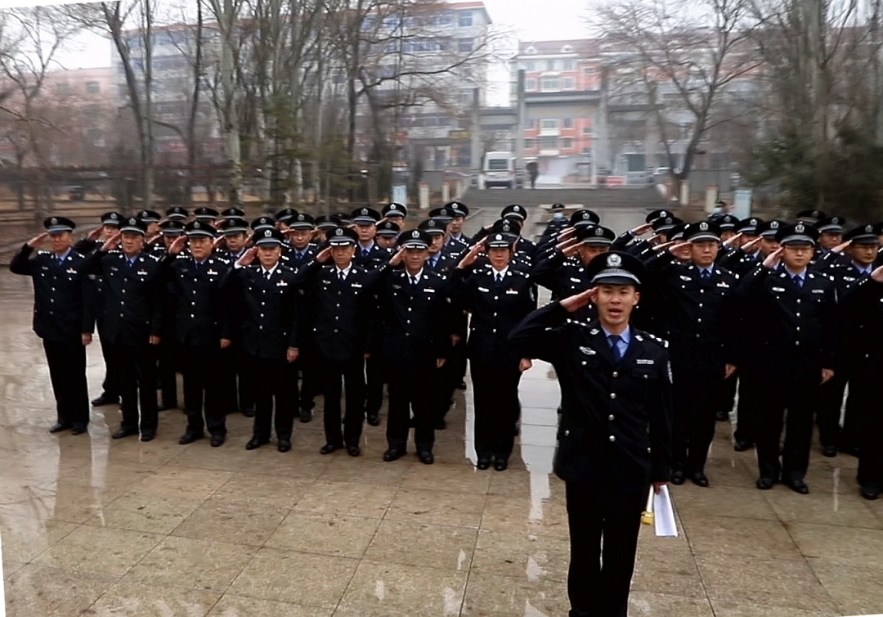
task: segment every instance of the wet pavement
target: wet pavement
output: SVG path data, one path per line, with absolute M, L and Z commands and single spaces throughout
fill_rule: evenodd
M 30 281 L 3 272 L 0 278 L 0 530 L 8 617 L 126 616 L 147 617 L 363 617 L 399 615 L 517 617 L 561 617 L 567 614 L 566 578 L 568 550 L 563 484 L 551 474 L 558 393 L 551 368 L 538 362 L 522 380 L 523 427 L 509 471 L 475 470 L 469 393 L 458 392 L 447 430 L 438 432 L 435 466 L 422 466 L 413 455 L 393 463 L 383 463 L 384 427 L 365 427 L 362 458 L 353 459 L 341 452 L 322 457 L 321 413 L 310 425 L 297 424 L 291 453 L 281 454 L 272 446 L 246 452 L 251 420 L 230 415 L 228 443 L 214 450 L 205 439 L 184 447 L 176 444 L 186 422 L 180 410 L 161 412 L 158 439 L 145 445 L 132 438 L 112 442 L 109 435 L 120 423 L 116 407 L 94 409 L 88 436 L 51 435 L 45 430 L 54 420 L 54 403 L 39 341 L 30 330 Z M 630 616 L 711 617 L 819 617 L 883 612 L 883 501 L 865 502 L 858 496 L 854 458 L 823 459 L 815 450 L 808 481 L 812 494 L 802 497 L 779 485 L 769 492 L 756 491 L 754 453 L 733 453 L 729 423 L 720 423 L 707 472 L 713 488 L 673 487 L 680 537 L 661 540 L 642 528 Z M 98 343 L 89 348 L 90 394 L 98 395 L 102 371 Z

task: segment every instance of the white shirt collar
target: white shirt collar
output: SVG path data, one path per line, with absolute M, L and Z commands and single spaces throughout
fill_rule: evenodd
M 350 262 L 350 263 L 345 269 L 341 269 L 335 265 L 334 268 L 339 278 L 341 275 L 342 274 L 345 278 L 349 274 L 352 268 L 352 262 Z
M 271 276 L 274 273 L 277 268 L 279 264 L 279 262 L 275 263 L 270 269 L 267 269 L 260 265 L 260 269 L 262 276 L 266 276 L 268 272 Z
M 417 274 L 412 275 L 405 271 L 406 276 L 408 277 L 409 281 L 415 277 L 418 283 L 421 279 L 423 275 L 423 268 L 421 268 L 421 270 L 416 273 Z
M 491 271 L 493 276 L 496 280 L 497 275 L 504 277 L 505 277 L 508 271 L 509 267 L 508 265 L 501 270 L 497 270 L 492 267 L 491 266 Z
M 54 254 L 54 257 L 59 260 L 63 260 L 67 258 L 70 254 L 73 248 L 69 247 L 60 255 L 58 254 Z

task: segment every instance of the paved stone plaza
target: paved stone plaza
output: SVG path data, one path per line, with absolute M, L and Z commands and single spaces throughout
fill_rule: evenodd
M 107 406 L 94 411 L 88 436 L 50 435 L 46 429 L 54 420 L 54 404 L 40 343 L 30 329 L 30 280 L 0 274 L 0 518 L 7 613 L 10 617 L 127 616 L 146 617 L 327 617 L 420 616 L 561 617 L 566 615 L 567 528 L 562 483 L 551 475 L 558 393 L 550 368 L 537 363 L 522 381 L 523 424 L 520 442 L 508 472 L 476 471 L 470 441 L 469 394 L 459 393 L 447 430 L 438 433 L 435 466 L 422 466 L 413 455 L 393 463 L 383 463 L 384 427 L 366 427 L 362 457 L 354 460 L 342 452 L 323 458 L 321 414 L 309 425 L 296 424 L 293 451 L 281 455 L 273 446 L 246 452 L 251 420 L 230 416 L 228 443 L 215 450 L 204 440 L 184 447 L 176 444 L 186 422 L 181 411 L 162 412 L 158 439 L 145 445 L 132 438 L 111 442 L 109 435 L 119 424 L 119 410 Z M 673 487 L 681 535 L 676 539 L 658 539 L 643 529 L 630 615 L 685 617 L 816 617 L 883 613 L 883 501 L 864 502 L 857 493 L 854 457 L 822 458 L 816 449 L 807 481 L 812 494 L 802 497 L 779 485 L 767 493 L 755 489 L 754 453 L 735 454 L 729 445 L 730 426 L 720 422 L 707 472 L 713 488 Z M 89 350 L 90 393 L 98 395 L 102 369 L 97 341 Z

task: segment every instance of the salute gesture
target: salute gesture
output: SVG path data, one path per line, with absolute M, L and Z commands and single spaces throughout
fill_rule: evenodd
M 251 264 L 254 260 L 256 256 L 257 251 L 257 247 L 253 246 L 243 253 L 241 257 L 237 260 L 236 265 L 240 267 L 245 267 Z
M 173 256 L 178 255 L 184 247 L 187 241 L 186 235 L 181 235 L 175 239 L 168 249 L 168 253 Z
M 762 263 L 763 266 L 768 269 L 774 269 L 780 260 L 782 254 L 784 250 L 782 246 L 771 253 L 766 257 Z
M 397 266 L 403 262 L 406 251 L 405 247 L 401 247 L 393 256 L 388 263 L 388 265 L 393 267 Z
M 43 232 L 38 235 L 27 242 L 27 246 L 32 249 L 36 248 L 49 236 L 48 232 Z
M 118 247 L 121 239 L 121 232 L 118 231 L 111 236 L 102 246 L 99 251 L 106 252 L 111 251 Z
M 738 232 L 733 236 L 722 242 L 722 245 L 726 247 L 730 247 L 736 244 L 742 237 L 742 232 Z
M 598 291 L 597 287 L 592 287 L 560 301 L 562 307 L 569 312 L 574 312 L 586 306 L 597 298 Z
M 458 269 L 465 269 L 471 266 L 475 261 L 480 253 L 483 251 L 486 244 L 486 239 L 482 239 L 481 241 L 473 245 L 463 258 L 461 260 L 457 266 Z

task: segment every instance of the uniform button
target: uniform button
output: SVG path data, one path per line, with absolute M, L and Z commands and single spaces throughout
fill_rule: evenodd
M 568 430 L 567 428 L 564 432 L 565 437 L 566 436 L 569 436 L 570 434 L 569 428 Z
M 410 324 L 410 320 L 406 320 L 406 324 Z
M 260 331 L 261 329 L 262 331 L 263 327 L 261 324 L 259 327 Z
M 798 332 L 800 331 L 800 327 L 796 327 L 796 331 Z
M 337 316 L 335 316 L 335 320 L 339 320 L 339 317 Z
M 613 421 L 615 416 L 612 414 L 608 416 L 608 420 Z
M 586 361 L 582 361 L 581 365 L 582 364 L 584 366 L 587 364 Z
M 411 307 L 408 307 L 407 311 L 410 312 L 411 312 L 412 308 L 411 310 Z
M 614 377 L 614 378 L 618 377 L 618 373 L 619 372 L 615 371 L 612 373 L 612 377 Z
M 800 341 L 795 341 L 795 346 L 799 346 L 800 345 Z
M 798 305 L 799 304 L 801 303 L 801 299 L 797 299 L 796 301 Z
M 610 396 L 611 399 L 616 399 L 617 396 L 616 393 L 611 393 Z
M 265 306 L 265 302 L 262 301 L 261 304 L 261 306 Z
M 195 317 L 194 314 L 191 314 L 190 317 L 193 318 Z
M 701 323 L 702 321 L 701 317 L 700 319 L 699 317 L 697 320 L 697 323 Z
M 492 329 L 492 333 L 496 333 L 496 329 L 494 329 L 496 328 Z
M 699 303 L 698 306 L 699 308 L 703 308 L 703 304 L 701 303 Z
M 797 318 L 801 317 L 801 315 L 798 311 L 798 313 L 796 313 L 796 317 L 799 317 Z
M 704 289 L 700 289 L 700 293 L 704 294 L 705 289 L 704 291 Z
M 53 303 L 54 303 L 54 299 L 50 299 L 50 302 Z
M 610 442 L 615 442 L 616 440 L 615 436 L 614 435 L 612 435 L 608 437 Z
M 700 334 L 697 333 L 696 336 L 696 338 L 700 338 Z
M 411 336 L 409 335 L 411 334 L 406 332 L 405 335 L 407 337 Z
M 191 305 L 194 306 L 195 306 L 195 301 L 191 302 Z
M 264 314 L 260 314 L 260 317 L 263 318 L 264 316 Z
M 337 307 L 335 308 L 339 308 L 341 306 L 338 304 L 334 305 Z
M 497 313 L 495 312 L 493 315 L 493 317 L 497 318 L 495 317 L 497 317 Z
M 495 295 L 494 300 L 498 300 L 498 296 L 496 296 Z

